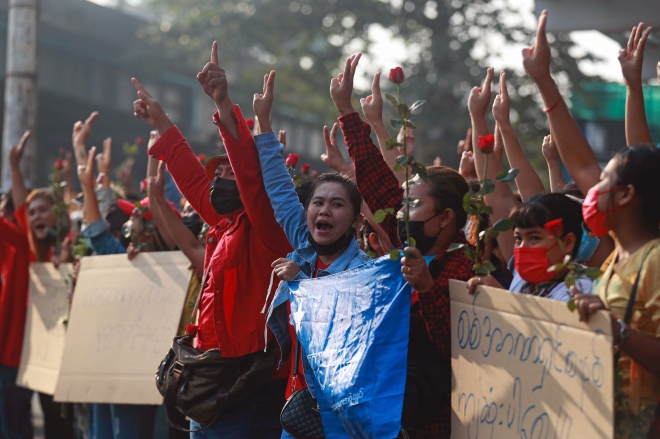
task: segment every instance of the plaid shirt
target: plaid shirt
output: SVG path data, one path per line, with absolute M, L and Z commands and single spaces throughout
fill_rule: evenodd
M 392 207 L 396 213 L 402 206 L 403 192 L 395 176 L 384 160 L 380 151 L 370 138 L 371 128 L 355 112 L 339 118 L 348 152 L 354 165 L 358 189 L 372 212 Z M 449 253 L 445 249 L 439 253 L 429 265 L 429 269 L 434 281 L 434 286 L 431 292 L 417 295 L 419 299 L 419 315 L 413 314 L 410 318 L 423 318 L 429 338 L 436 346 L 442 356 L 449 360 L 451 356 L 451 335 L 449 279 L 456 279 L 466 281 L 473 277 L 472 268 L 473 263 L 461 250 Z M 435 420 L 430 424 L 415 431 L 414 435 L 417 439 L 434 438 L 449 438 L 451 431 L 451 406 L 445 405 Z M 396 217 L 389 215 L 381 225 L 390 238 L 393 244 L 400 247 L 400 242 L 397 235 Z M 459 243 L 467 243 L 462 230 L 458 235 L 454 242 Z

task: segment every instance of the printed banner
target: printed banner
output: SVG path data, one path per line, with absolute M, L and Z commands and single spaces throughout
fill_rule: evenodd
M 579 322 L 578 313 L 568 310 L 566 303 L 481 286 L 473 297 L 468 295 L 465 282 L 451 281 L 452 364 L 453 376 L 452 407 L 452 439 L 505 438 L 563 439 L 612 438 L 614 429 L 613 402 L 613 359 L 610 316 L 603 311 L 592 315 L 588 323 Z
M 30 279 L 28 304 L 20 365 L 17 378 L 17 385 L 39 392 L 51 395 L 55 392 L 63 354 L 66 334 L 66 320 L 68 313 L 68 296 L 71 290 L 72 264 L 60 264 L 58 269 L 52 263 L 31 263 L 29 273 Z
M 400 261 L 391 261 L 387 256 L 338 274 L 297 282 L 289 282 L 291 293 L 291 311 L 296 331 L 313 374 L 305 374 L 308 381 L 313 378 L 327 438 L 346 437 L 346 430 L 352 438 L 396 438 L 400 429 L 405 385 L 410 314 L 411 287 L 403 280 Z
M 55 394 L 55 401 L 76 402 L 143 404 L 159 404 L 163 402 L 154 382 L 155 371 L 170 347 L 180 320 L 190 276 L 188 259 L 180 252 L 141 253 L 130 262 L 125 254 L 83 258 L 74 296 L 59 380 Z

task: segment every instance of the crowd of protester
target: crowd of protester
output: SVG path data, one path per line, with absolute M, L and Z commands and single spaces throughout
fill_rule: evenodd
M 660 262 L 660 150 L 653 145 L 645 114 L 641 72 L 645 44 L 651 29 L 638 24 L 618 57 L 627 89 L 624 146 L 602 170 L 550 73 L 551 50 L 545 35 L 546 12 L 541 13 L 534 47 L 523 50 L 523 66 L 542 96 L 550 130 L 541 146 L 551 180 L 549 192 L 525 155 L 512 125 L 505 72 L 500 73 L 497 95 L 492 99 L 493 69 L 488 69 L 482 86 L 471 89 L 467 102 L 472 127 L 459 145 L 460 165 L 457 170 L 436 163 L 426 168 L 427 178 L 408 183 L 412 203 L 404 201 L 405 174 L 396 158 L 415 147 L 411 128 L 398 134 L 408 150 L 386 148 L 390 135 L 384 123 L 380 73 L 375 73 L 370 97 L 359 100 L 364 119 L 353 105 L 353 79 L 362 54 L 349 57 L 341 74 L 331 80 L 330 96 L 338 111 L 338 123 L 323 129 L 326 151 L 321 160 L 334 171 L 317 175 L 307 165 L 295 176 L 296 157 L 285 158 L 283 133 L 275 134 L 271 125 L 276 72 L 265 75 L 263 90 L 253 96 L 254 122 L 232 101 L 226 75 L 218 61 L 218 45 L 213 43 L 211 59 L 196 77 L 218 109 L 213 116 L 226 153 L 208 160 L 195 154 L 154 96 L 133 79 L 138 94 L 133 113 L 153 127 L 147 143 L 148 167 L 141 195 L 130 186 L 130 166 L 122 168 L 115 184 L 111 177 L 112 140 L 105 140 L 102 151 L 86 147 L 97 113 L 73 126 L 72 151 L 55 164 L 56 182 L 49 188 L 27 189 L 20 165 L 29 131 L 11 151 L 12 187 L 1 195 L 0 212 L 0 439 L 32 438 L 31 391 L 15 385 L 20 359 L 28 297 L 30 262 L 74 263 L 76 271 L 82 256 L 124 254 L 131 260 L 143 252 L 180 250 L 190 259 L 192 273 L 179 331 L 195 335 L 195 346 L 202 351 L 219 349 L 223 357 L 236 358 L 267 350 L 281 353 L 268 382 L 207 427 L 180 414 L 171 424 L 188 426 L 192 434 L 170 427 L 171 438 L 292 438 L 280 425 L 280 412 L 293 391 L 320 386 L 304 357 L 297 354 L 296 333 L 290 315 L 288 281 L 334 275 L 404 247 L 408 235 L 415 240 L 401 259 L 401 275 L 414 288 L 411 312 L 408 360 L 431 362 L 440 382 L 451 381 L 450 279 L 466 281 L 471 292 L 483 285 L 575 304 L 576 319 L 585 320 L 597 310 L 609 310 L 621 379 L 616 381 L 615 438 L 652 437 L 659 432 L 654 413 L 660 396 L 660 275 L 654 269 Z M 62 404 L 41 393 L 46 438 L 133 439 L 152 437 L 158 406 L 105 404 Z M 485 197 L 491 225 L 508 218 L 513 224 L 482 250 L 494 268 L 489 275 L 475 275 L 473 260 L 463 251 L 447 251 L 453 246 L 478 246 L 478 219 L 464 210 L 464 197 L 472 189 L 475 194 L 486 177 L 494 181 L 502 170 L 503 156 L 517 172 L 515 186 L 498 182 Z M 406 388 L 401 437 L 450 438 L 452 405 L 446 395 L 436 392 L 431 400 L 415 401 Z M 569 255 L 582 267 L 598 267 L 603 271 L 599 279 L 573 274 L 566 268 L 551 270 Z M 488 167 L 490 128 L 485 114 L 491 109 L 495 121 L 493 153 Z M 408 224 L 393 214 L 374 220 L 377 211 L 403 212 L 409 207 Z M 200 290 L 198 324 L 185 327 Z M 339 151 L 336 135 L 342 131 L 350 162 Z M 324 423 L 323 429 L 341 436 L 341 424 Z M 73 194 L 75 168 L 83 194 Z M 402 72 L 395 71 L 389 76 L 396 84 L 404 80 Z M 631 304 L 634 313 L 628 322 L 624 315 Z M 319 410 L 328 403 L 318 397 Z M 571 180 L 565 182 L 562 164 Z M 634 283 L 638 292 L 630 301 Z M 561 221 L 560 229 L 547 226 Z M 429 414 L 419 421 L 420 410 Z

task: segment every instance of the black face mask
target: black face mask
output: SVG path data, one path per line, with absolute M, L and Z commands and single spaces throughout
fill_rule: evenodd
M 330 244 L 324 245 L 320 244 L 315 241 L 310 232 L 308 240 L 317 254 L 321 256 L 332 255 L 347 247 L 354 238 L 355 236 L 354 229 L 350 228 L 347 232 L 334 242 Z
M 198 236 L 201 230 L 203 224 L 199 215 L 195 212 L 185 216 L 183 216 L 183 224 L 196 236 Z
M 210 200 L 216 212 L 220 215 L 225 215 L 235 211 L 243 207 L 236 181 L 228 179 L 224 179 L 217 177 L 211 182 L 210 191 Z
M 437 236 L 429 237 L 424 234 L 424 227 L 427 222 L 439 215 L 438 213 L 425 221 L 408 221 L 409 227 L 410 237 L 414 239 L 416 244 L 416 247 L 422 255 L 425 255 L 429 252 L 436 242 L 438 236 L 442 229 L 440 229 L 436 235 Z M 399 238 L 401 243 L 405 242 L 407 237 L 406 230 L 406 225 L 404 220 L 398 220 L 397 225 Z

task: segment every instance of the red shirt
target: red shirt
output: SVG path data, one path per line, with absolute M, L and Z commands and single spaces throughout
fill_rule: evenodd
M 295 349 L 297 338 L 291 317 L 290 303 L 287 301 L 287 308 L 289 315 L 289 332 L 294 348 L 291 354 L 291 372 L 288 379 L 286 394 L 286 400 L 290 397 L 294 390 L 300 390 L 308 387 L 304 375 L 302 356 L 299 356 L 298 369 L 298 373 L 296 379 L 295 389 L 293 389 L 294 360 L 295 356 Z M 331 264 L 323 264 L 317 257 L 317 267 L 312 277 L 316 278 L 319 270 L 326 270 Z
M 218 126 L 232 167 L 245 209 L 230 224 L 225 217 L 217 214 L 210 202 L 210 185 L 204 168 L 197 158 L 177 127 L 173 127 L 163 134 L 150 151 L 153 156 L 166 162 L 167 167 L 180 191 L 210 228 L 206 239 L 205 272 L 210 263 L 211 269 L 201 297 L 197 346 L 201 349 L 219 348 L 224 357 L 238 357 L 265 349 L 264 330 L 266 326 L 265 317 L 261 312 L 265 302 L 274 260 L 287 255 L 292 249 L 283 231 L 277 222 L 265 189 L 254 139 L 238 106 L 235 106 L 233 114 L 238 124 L 238 141 L 219 123 L 218 114 L 214 114 L 214 121 Z M 274 296 L 275 284 L 269 297 Z
M 26 231 L 4 218 L 0 218 L 0 364 L 16 368 L 19 366 L 22 348 L 28 300 L 30 250 Z M 15 218 L 25 218 L 25 204 L 15 211 Z

